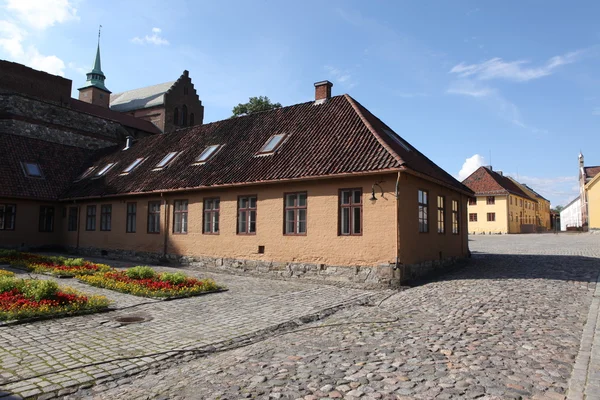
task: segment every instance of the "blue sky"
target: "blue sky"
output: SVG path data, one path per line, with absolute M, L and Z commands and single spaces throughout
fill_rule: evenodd
M 524 2 L 428 1 L 220 1 L 216 2 L 180 1 L 0 0 L 0 57 L 71 78 L 75 89 L 82 84 L 94 58 L 98 26 L 102 24 L 102 65 L 108 89 L 117 92 L 174 80 L 187 68 L 205 107 L 205 123 L 229 117 L 233 106 L 253 96 L 265 95 L 286 106 L 314 98 L 313 82 L 325 79 L 334 82 L 333 94 L 349 93 L 449 173 L 460 178 L 483 163 L 525 182 L 556 204 L 565 204 L 577 194 L 577 155 L 582 149 L 588 165 L 600 165 L 600 26 L 597 22 L 600 6 L 599 2 L 529 1 Z

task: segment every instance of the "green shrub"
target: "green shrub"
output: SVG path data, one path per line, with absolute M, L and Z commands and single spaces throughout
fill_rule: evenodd
M 174 285 L 178 285 L 185 282 L 187 278 L 184 274 L 180 272 L 172 273 L 165 272 L 165 273 L 160 274 L 159 278 L 161 281 L 165 281 L 170 283 Z
M 18 251 L 14 250 L 4 249 L 0 249 L 0 257 L 13 257 L 18 255 L 19 253 Z
M 19 286 L 19 282 L 20 280 L 13 277 L 7 276 L 0 276 L 0 293 L 2 293 L 10 291 L 18 287 Z
M 24 296 L 38 301 L 51 298 L 57 294 L 58 290 L 58 285 L 55 281 L 49 280 L 38 280 L 34 279 L 25 281 L 21 290 Z
M 156 272 L 150 267 L 146 266 L 138 266 L 131 268 L 126 271 L 126 275 L 131 279 L 150 279 L 156 276 Z
M 73 267 L 83 266 L 86 262 L 83 258 L 67 258 L 62 265 L 66 266 Z

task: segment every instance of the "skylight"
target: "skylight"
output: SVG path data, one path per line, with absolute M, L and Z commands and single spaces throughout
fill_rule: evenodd
M 383 129 L 384 132 L 390 137 L 405 150 L 407 151 L 411 151 L 410 147 L 407 144 L 407 143 L 402 140 L 398 135 L 391 131 L 387 129 Z
M 214 155 L 221 145 L 212 145 L 207 147 L 206 147 L 199 157 L 197 157 L 195 161 L 199 163 L 201 163 L 205 162 L 213 155 Z
M 84 172 L 78 179 L 79 180 L 83 179 L 89 176 L 96 168 L 95 166 L 92 166 L 88 168 Z
M 280 145 L 285 136 L 285 134 L 275 134 L 277 135 L 273 135 L 261 149 L 258 153 L 270 153 L 274 152 L 276 148 Z
M 129 173 L 139 165 L 144 159 L 145 158 L 138 158 L 135 160 L 125 168 L 122 173 L 124 174 L 128 174 Z
M 96 173 L 95 177 L 100 177 L 106 174 L 116 163 L 108 163 Z
M 23 162 L 22 165 L 26 176 L 33 177 L 42 177 L 42 174 L 40 166 L 36 163 Z
M 161 169 L 167 166 L 174 158 L 178 153 L 176 152 L 170 152 L 156 165 L 155 169 Z

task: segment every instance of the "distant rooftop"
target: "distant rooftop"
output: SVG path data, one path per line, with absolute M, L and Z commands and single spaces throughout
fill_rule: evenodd
M 164 95 L 173 85 L 176 81 L 171 81 L 164 83 L 155 85 L 123 92 L 122 93 L 112 94 L 110 98 L 110 108 L 115 111 L 124 112 L 134 110 L 159 106 L 164 104 Z

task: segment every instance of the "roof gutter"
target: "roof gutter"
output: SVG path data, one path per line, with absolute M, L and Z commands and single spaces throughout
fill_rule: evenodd
M 360 172 L 334 174 L 325 176 L 321 176 L 281 179 L 227 184 L 208 186 L 204 186 L 170 189 L 164 189 L 141 192 L 131 192 L 125 193 L 95 196 L 77 197 L 66 197 L 56 201 L 66 201 L 79 200 L 133 196 L 142 196 L 152 194 L 172 193 L 207 190 L 226 188 L 276 184 L 283 183 L 333 179 L 349 177 L 357 177 L 377 175 L 398 172 L 402 170 L 401 168 L 390 168 L 376 171 Z
M 415 176 L 432 182 L 471 197 L 475 196 L 475 192 L 464 190 L 437 179 L 425 174 L 418 172 L 403 165 L 401 171 L 408 173 Z

